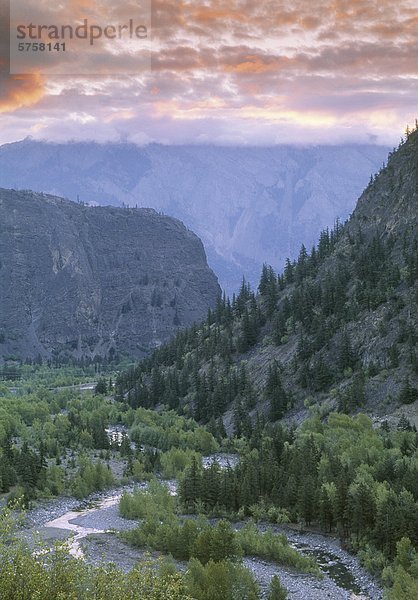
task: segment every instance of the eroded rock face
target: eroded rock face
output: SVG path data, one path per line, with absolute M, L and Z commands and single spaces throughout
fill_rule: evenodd
M 139 357 L 169 338 L 179 327 L 189 325 L 205 316 L 209 307 L 214 305 L 220 290 L 216 277 L 209 268 L 201 241 L 179 221 L 159 214 L 151 209 L 125 209 L 109 207 L 86 207 L 57 197 L 29 192 L 0 189 L 0 357 L 15 356 L 21 358 L 42 355 L 67 354 L 75 357 L 112 355 L 116 352 Z

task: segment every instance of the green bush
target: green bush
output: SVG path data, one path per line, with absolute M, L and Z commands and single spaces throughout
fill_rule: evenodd
M 131 493 L 125 492 L 122 496 L 119 505 L 120 514 L 124 517 L 130 519 L 156 519 L 164 521 L 170 519 L 174 516 L 175 504 L 175 499 L 170 493 L 169 489 L 163 484 L 159 483 L 156 479 L 152 479 L 149 483 L 147 489 L 138 489 Z
M 94 463 L 88 459 L 82 458 L 80 461 L 80 465 L 78 471 L 73 480 L 71 486 L 71 492 L 75 497 L 80 499 L 85 497 L 94 491 L 100 491 L 114 484 L 114 481 L 112 473 L 108 467 L 100 461 Z
M 200 462 L 202 457 L 195 450 L 176 448 L 172 448 L 166 452 L 161 454 L 160 459 L 163 476 L 170 479 L 178 477 L 184 470 L 190 466 L 193 458 Z
M 365 548 L 361 549 L 358 553 L 359 558 L 363 566 L 373 575 L 377 577 L 381 574 L 384 569 L 388 564 L 388 560 L 381 551 L 379 551 L 367 544 Z
M 267 521 L 273 523 L 281 524 L 290 522 L 289 514 L 287 510 L 276 506 L 267 504 L 263 501 L 261 501 L 256 504 L 250 506 L 246 511 L 253 520 L 257 522 L 263 521 Z
M 224 521 L 219 521 L 215 527 L 211 526 L 204 520 L 186 520 L 183 524 L 176 520 L 162 522 L 153 516 L 142 523 L 134 530 L 129 531 L 123 534 L 124 539 L 136 546 L 155 549 L 165 553 L 169 553 L 175 558 L 181 560 L 187 560 L 191 558 L 196 558 L 204 565 L 211 560 L 216 561 L 233 558 L 238 555 L 239 549 L 235 540 L 235 535 L 229 523 Z
M 274 575 L 271 581 L 267 598 L 267 600 L 286 600 L 287 596 L 286 590 L 282 586 L 280 580 L 278 576 Z
M 256 600 L 259 598 L 258 587 L 251 573 L 241 565 L 227 561 L 215 562 L 211 560 L 204 566 L 196 559 L 191 559 L 186 573 L 186 585 L 189 593 L 195 600 Z
M 320 571 L 314 559 L 303 555 L 290 546 L 285 536 L 281 534 L 276 534 L 270 529 L 263 533 L 259 532 L 253 523 L 249 523 L 236 533 L 236 540 L 244 555 L 256 556 L 274 561 L 282 565 L 292 567 L 302 572 L 311 573 L 320 576 Z

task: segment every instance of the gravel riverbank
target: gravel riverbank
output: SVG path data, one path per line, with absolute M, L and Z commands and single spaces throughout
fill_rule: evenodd
M 56 540 L 69 538 L 74 535 L 70 542 L 70 547 L 76 556 L 83 556 L 91 563 L 114 562 L 121 570 L 128 571 L 148 553 L 131 547 L 122 541 L 114 532 L 134 528 L 138 523 L 120 517 L 118 509 L 118 500 L 124 490 L 132 490 L 132 485 L 94 494 L 82 502 L 70 497 L 57 499 L 41 503 L 27 514 L 26 525 L 21 534 L 28 540 L 37 538 L 35 532 L 39 532 L 39 537 L 49 544 Z M 373 579 L 361 566 L 357 558 L 341 548 L 339 541 L 332 537 L 310 532 L 297 530 L 288 526 L 259 523 L 258 527 L 262 532 L 271 527 L 275 532 L 285 534 L 291 544 L 301 552 L 315 557 L 324 575 L 323 579 L 298 573 L 280 566 L 272 562 L 253 557 L 244 557 L 243 564 L 252 571 L 260 586 L 262 598 L 266 597 L 268 587 L 273 575 L 278 575 L 289 593 L 289 600 L 354 600 L 355 598 L 365 600 L 382 600 L 382 591 Z M 238 529 L 245 524 L 241 522 L 232 525 Z M 184 569 L 186 564 L 178 563 L 179 568 Z M 150 555 L 158 557 L 158 552 Z
M 353 593 L 372 600 L 382 600 L 382 591 L 374 579 L 361 565 L 357 557 L 342 548 L 340 542 L 337 538 L 307 531 L 299 530 L 283 525 L 272 526 L 268 524 L 259 524 L 259 530 L 264 531 L 270 527 L 277 533 L 283 533 L 287 538 L 290 544 L 303 553 L 315 557 L 322 571 L 339 585 L 350 588 Z

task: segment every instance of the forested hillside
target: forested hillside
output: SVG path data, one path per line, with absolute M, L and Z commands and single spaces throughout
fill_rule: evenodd
M 362 410 L 385 414 L 399 406 L 413 403 L 417 398 L 417 299 L 418 255 L 417 232 L 418 182 L 418 131 L 413 131 L 389 157 L 388 162 L 370 181 L 349 221 L 343 225 L 337 222 L 332 230 L 323 230 L 316 246 L 309 250 L 302 246 L 297 261 L 287 261 L 280 275 L 268 266 L 264 266 L 256 293 L 244 281 L 237 295 L 219 300 L 215 310 L 210 310 L 205 321 L 182 332 L 135 368 L 121 375 L 117 382 L 117 396 L 126 396 L 130 405 L 151 407 L 163 404 L 192 415 L 198 420 L 209 423 L 214 433 L 222 433 L 225 427 L 229 433 L 250 434 L 257 416 L 273 422 L 285 416 L 300 418 L 311 405 L 319 405 L 324 414 L 334 409 L 349 413 Z
M 168 406 L 206 423 L 220 443 L 238 447 L 241 461 L 235 468 L 220 469 L 216 464 L 205 470 L 193 458 L 180 480 L 180 500 L 185 511 L 274 523 L 298 523 L 337 535 L 348 549 L 358 554 L 364 566 L 384 583 L 389 600 L 409 600 L 417 596 L 418 546 L 417 430 L 408 419 L 417 406 L 417 345 L 418 257 L 417 232 L 418 184 L 418 131 L 414 130 L 389 158 L 388 163 L 369 183 L 349 221 L 322 232 L 316 246 L 309 250 L 302 246 L 297 261 L 287 261 L 281 274 L 265 264 L 256 293 L 244 282 L 233 299 L 222 298 L 203 323 L 187 329 L 140 364 L 117 377 L 116 398 L 136 408 Z M 143 525 L 130 536 L 131 543 L 159 548 L 175 540 L 185 533 L 176 522 L 165 527 Z M 383 417 L 399 411 L 406 413 L 390 423 Z M 375 427 L 364 411 L 381 420 L 381 427 Z M 255 543 L 255 532 L 245 534 Z M 360 413 L 353 418 L 341 413 Z

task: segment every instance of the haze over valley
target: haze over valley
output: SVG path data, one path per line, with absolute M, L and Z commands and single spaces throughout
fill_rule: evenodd
M 257 284 L 264 261 L 281 271 L 287 258 L 296 259 L 302 242 L 309 250 L 316 241 L 322 228 L 333 227 L 336 217 L 345 220 L 353 210 L 357 199 L 373 173 L 379 170 L 389 151 L 388 147 L 368 145 L 240 147 L 150 145 L 78 143 L 56 144 L 28 140 L 0 147 L 0 187 L 28 189 L 66 197 L 74 201 L 103 205 L 149 207 L 179 219 L 202 239 L 209 264 L 218 276 L 221 286 L 230 295 L 238 290 L 243 275 L 253 286 Z

